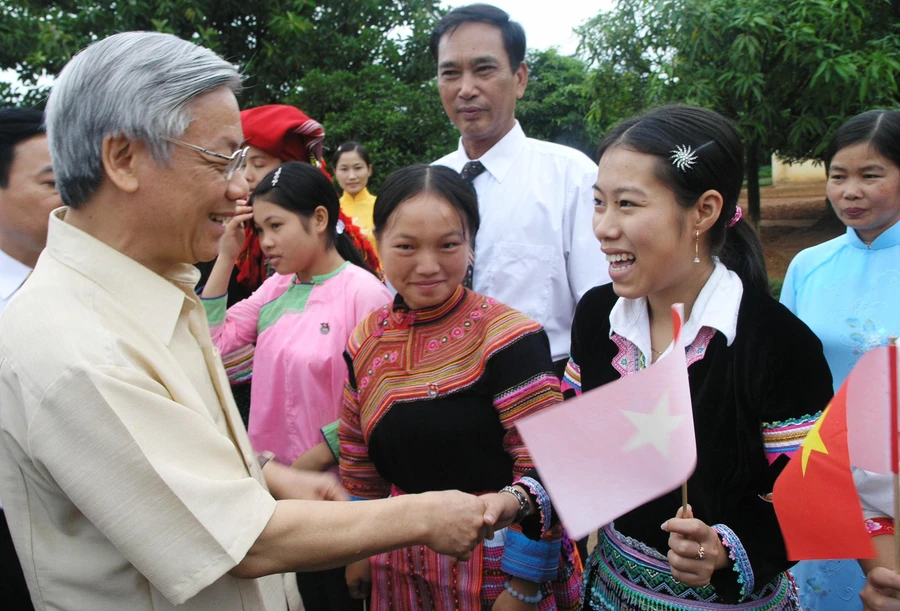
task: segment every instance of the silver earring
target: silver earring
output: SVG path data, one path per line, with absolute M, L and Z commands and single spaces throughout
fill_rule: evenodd
M 695 256 L 693 260 L 694 264 L 700 263 L 699 252 L 699 229 L 697 229 L 695 235 Z

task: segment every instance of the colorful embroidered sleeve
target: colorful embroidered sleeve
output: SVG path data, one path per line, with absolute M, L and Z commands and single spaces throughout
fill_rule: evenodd
M 504 447 L 513 460 L 513 480 L 522 483 L 532 494 L 539 506 L 539 514 L 525 519 L 536 522 L 540 540 L 534 540 L 523 534 L 520 524 L 508 528 L 501 570 L 511 575 L 532 581 L 543 582 L 555 579 L 558 572 L 562 531 L 560 523 L 550 527 L 552 512 L 548 497 L 537 479 L 525 477 L 533 472 L 534 464 L 515 427 L 515 421 L 561 402 L 559 383 L 553 372 L 548 340 L 545 333 L 538 329 L 529 331 L 515 339 L 492 357 L 488 366 L 490 382 L 494 391 L 494 404 L 506 433 L 504 437 Z M 544 517 L 545 523 L 539 522 Z
M 563 394 L 568 397 L 571 391 L 576 396 L 582 395 L 581 372 L 579 365 L 574 361 L 571 356 L 567 363 L 560 389 Z
M 768 463 L 773 464 L 779 456 L 786 455 L 789 459 L 796 453 L 806 436 L 823 412 L 820 411 L 810 416 L 802 416 L 798 418 L 792 418 L 782 421 L 763 423 L 762 428 L 763 443 Z
M 254 345 L 256 326 L 252 325 L 253 339 L 249 342 L 241 343 L 229 338 L 234 336 L 234 329 L 228 327 L 234 325 L 233 320 L 226 311 L 227 294 L 216 298 L 201 298 L 206 314 L 214 344 L 220 352 L 222 360 L 228 379 L 233 383 L 240 383 L 247 382 L 252 378 L 253 368 Z M 249 323 L 239 325 L 247 329 L 251 328 Z M 232 344 L 237 347 L 231 348 Z
M 259 314 L 270 288 L 275 277 L 269 279 L 256 291 L 248 298 L 239 302 L 226 310 L 227 294 L 220 297 L 208 299 L 201 299 L 206 313 L 213 342 L 222 355 L 226 355 L 256 342 Z
M 341 420 L 337 420 L 321 428 L 324 440 L 328 446 L 336 461 L 339 461 L 340 453 L 340 441 L 338 431 Z
M 763 465 L 753 468 L 753 476 L 723 495 L 716 522 L 724 525 L 719 532 L 733 562 L 731 571 L 716 571 L 711 579 L 716 591 L 725 602 L 744 601 L 750 593 L 758 591 L 791 566 L 786 554 L 784 542 L 771 499 L 774 482 L 803 440 L 820 411 L 826 406 L 832 395 L 832 380 L 819 340 L 796 318 L 774 304 L 758 326 L 739 328 L 738 333 L 750 338 L 743 349 L 751 357 L 735 361 L 735 392 L 744 394 L 747 399 L 746 408 L 757 424 L 747 421 L 747 430 L 741 431 L 750 447 L 758 447 L 762 456 L 748 456 L 748 460 L 766 460 Z
M 736 575 L 737 580 L 740 585 L 740 597 L 743 600 L 753 592 L 755 588 L 755 581 L 752 567 L 746 552 L 740 540 L 732 530 L 723 524 L 718 524 L 711 527 L 718 533 L 723 546 L 728 552 L 729 557 L 732 562 L 732 568 Z
M 885 535 L 895 535 L 894 519 L 887 517 L 877 517 L 864 520 L 870 537 L 875 537 Z
M 369 456 L 368 449 L 362 430 L 358 394 L 351 358 L 345 354 L 348 365 L 348 378 L 345 384 L 343 403 L 340 422 L 338 426 L 338 436 L 340 443 L 340 452 L 339 461 L 342 484 L 353 500 L 365 500 L 385 498 L 390 490 L 389 484 L 379 475 Z

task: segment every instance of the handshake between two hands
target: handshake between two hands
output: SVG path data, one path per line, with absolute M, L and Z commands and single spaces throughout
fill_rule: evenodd
M 439 553 L 454 556 L 466 561 L 474 548 L 484 539 L 493 539 L 494 532 L 510 525 L 516 518 L 519 508 L 518 500 L 513 494 L 496 492 L 477 496 L 457 491 L 438 491 L 409 496 L 406 501 L 415 504 L 414 514 L 425 521 L 425 536 L 422 543 Z M 340 501 L 348 499 L 337 478 L 332 473 L 318 473 L 289 468 L 272 462 L 267 465 L 265 472 L 267 482 L 274 497 L 284 499 Z

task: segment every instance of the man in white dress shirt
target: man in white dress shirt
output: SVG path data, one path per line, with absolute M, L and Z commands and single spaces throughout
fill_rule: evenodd
M 43 113 L 34 109 L 0 108 L 0 314 L 4 310 L 9 300 L 27 279 L 45 245 L 49 213 L 59 206 L 61 201 L 56 190 L 47 141 L 43 123 Z M 27 587 L 9 532 L 1 504 L 0 506 L 0 598 L 14 609 L 31 609 L 31 602 Z
M 437 61 L 438 88 L 446 113 L 461 134 L 458 150 L 434 162 L 454 169 L 472 183 L 478 195 L 481 226 L 475 241 L 473 289 L 518 309 L 541 323 L 548 334 L 554 361 L 561 377 L 568 355 L 571 323 L 578 300 L 589 288 L 609 282 L 606 261 L 592 230 L 593 188 L 597 178 L 597 166 L 584 154 L 569 147 L 527 138 L 515 118 L 516 101 L 522 97 L 527 86 L 528 68 L 524 61 L 526 41 L 522 27 L 501 10 L 485 3 L 456 8 L 441 20 L 431 35 L 431 50 Z
M 57 191 L 41 112 L 33 109 L 6 108 L 0 110 L 0 312 L 29 275 L 46 243 L 48 220 L 51 211 L 62 204 Z

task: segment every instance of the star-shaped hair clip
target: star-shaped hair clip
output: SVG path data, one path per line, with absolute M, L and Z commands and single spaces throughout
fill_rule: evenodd
M 697 156 L 696 151 L 692 150 L 691 145 L 678 145 L 672 152 L 670 158 L 672 162 L 679 170 L 684 171 L 691 169 L 697 160 Z

